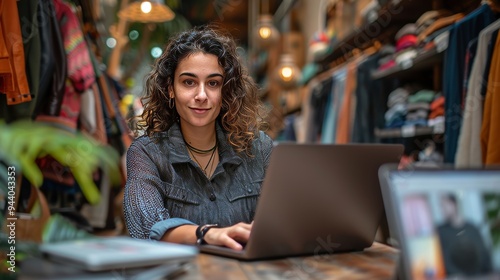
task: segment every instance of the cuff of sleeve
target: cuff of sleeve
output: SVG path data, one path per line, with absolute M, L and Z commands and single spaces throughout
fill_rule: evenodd
M 155 240 L 160 240 L 167 231 L 176 227 L 183 225 L 195 225 L 194 223 L 188 220 L 180 218 L 171 218 L 155 223 L 151 229 L 150 235 L 150 239 Z

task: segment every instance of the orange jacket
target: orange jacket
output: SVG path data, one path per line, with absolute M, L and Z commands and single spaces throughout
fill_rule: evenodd
M 17 1 L 7 0 L 0 0 L 0 92 L 7 94 L 7 104 L 12 105 L 21 103 L 31 101 L 31 97 L 26 74 L 24 50 L 17 5 Z

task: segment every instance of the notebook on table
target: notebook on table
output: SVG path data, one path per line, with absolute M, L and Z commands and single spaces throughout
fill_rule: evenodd
M 50 260 L 66 265 L 75 267 L 90 271 L 99 271 L 117 269 L 127 269 L 173 263 L 178 263 L 187 262 L 195 258 L 198 253 L 198 249 L 194 246 L 185 245 L 162 242 L 155 242 L 135 239 L 122 236 L 124 237 L 96 237 L 96 238 L 45 244 L 40 245 L 40 250 L 43 255 Z
M 261 188 L 261 192 L 254 219 L 250 238 L 243 251 L 238 251 L 223 247 L 210 245 L 201 245 L 199 251 L 244 260 L 250 260 L 353 251 L 358 251 L 371 246 L 380 222 L 383 217 L 383 203 L 377 173 L 380 166 L 385 163 L 398 162 L 403 152 L 403 145 L 381 144 L 357 144 L 333 145 L 281 143 L 274 147 L 264 181 Z
M 401 251 L 401 256 L 398 274 L 400 279 L 479 279 L 498 279 L 500 270 L 500 170 L 485 169 L 479 170 L 449 169 L 430 169 L 398 170 L 396 165 L 383 165 L 380 170 L 380 178 L 385 206 L 391 233 Z

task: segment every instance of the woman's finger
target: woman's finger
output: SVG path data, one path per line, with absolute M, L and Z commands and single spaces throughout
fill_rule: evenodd
M 228 233 L 229 237 L 236 239 L 240 241 L 244 242 L 248 241 L 251 232 L 249 229 L 242 227 L 236 227 L 229 232 Z
M 239 224 L 236 224 L 236 226 L 240 226 L 248 230 L 251 230 L 252 226 L 252 224 L 241 223 L 237 223 Z
M 221 238 L 222 245 L 223 245 L 229 248 L 240 251 L 241 250 L 243 249 L 242 245 L 240 244 L 236 241 L 230 237 L 226 235 L 222 235 Z

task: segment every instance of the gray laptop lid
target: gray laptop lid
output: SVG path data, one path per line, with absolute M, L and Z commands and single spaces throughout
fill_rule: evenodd
M 194 246 L 185 245 L 163 242 L 154 242 L 145 240 L 141 240 L 123 236 L 115 237 L 97 237 L 89 239 L 75 240 L 65 241 L 57 243 L 48 243 L 40 245 L 40 251 L 47 257 L 62 264 L 76 267 L 91 271 L 97 271 L 127 268 L 141 267 L 192 260 L 198 255 L 198 249 Z
M 480 279 L 497 279 L 500 271 L 500 214 L 500 170 L 429 169 L 399 170 L 393 165 L 385 165 L 380 170 L 380 177 L 390 228 L 401 249 L 402 259 L 400 277 L 404 279 L 446 279 L 455 277 Z
M 371 246 L 383 212 L 383 204 L 378 181 L 378 169 L 383 163 L 398 162 L 403 150 L 402 145 L 365 144 L 329 145 L 281 143 L 274 148 L 261 192 L 250 239 L 243 253 L 239 253 L 229 249 L 213 246 L 202 246 L 200 251 L 244 259 L 253 259 L 272 258 L 296 255 L 316 254 L 358 250 Z

